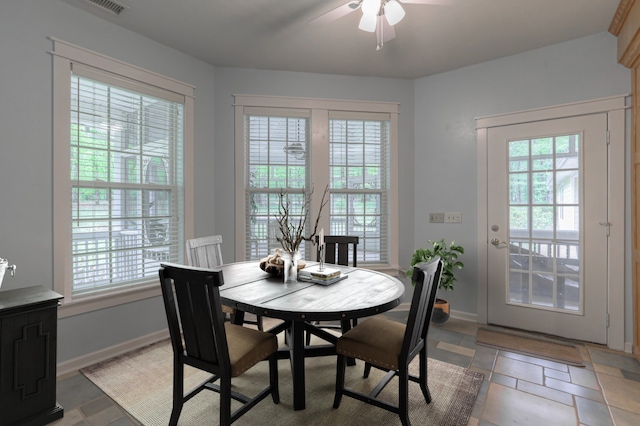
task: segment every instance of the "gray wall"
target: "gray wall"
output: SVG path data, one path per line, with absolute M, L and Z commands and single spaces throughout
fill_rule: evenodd
M 53 36 L 106 55 L 195 85 L 195 235 L 221 233 L 225 238 L 224 256 L 229 260 L 234 260 L 233 231 L 235 224 L 233 170 L 234 147 L 232 94 L 245 94 L 388 101 L 400 103 L 399 147 L 400 151 L 400 261 L 407 267 L 412 250 L 433 238 L 453 239 L 467 247 L 466 265 L 455 293 L 447 295 L 456 310 L 476 313 L 475 262 L 476 217 L 476 157 L 474 117 L 630 92 L 630 72 L 615 63 L 615 38 L 606 33 L 414 81 L 221 68 L 215 68 L 95 17 L 59 0 L 19 0 L 0 3 L 0 169 L 0 256 L 19 266 L 16 278 L 6 277 L 2 290 L 37 285 L 52 287 L 52 132 L 51 43 L 46 37 Z M 160 299 L 156 298 L 59 320 L 59 362 L 67 361 L 165 328 L 165 319 Z M 434 225 L 425 220 L 428 211 L 454 211 L 463 212 L 462 225 Z
M 37 285 L 52 287 L 52 115 L 52 57 L 48 52 L 52 50 L 51 36 L 196 86 L 195 95 L 195 124 L 196 188 L 211 188 L 214 176 L 210 165 L 213 158 L 214 68 L 174 50 L 125 30 L 58 0 L 12 0 L 0 2 L 0 200 L 0 256 L 17 265 L 17 276 L 4 279 L 2 290 Z M 58 360 L 65 361 L 166 328 L 166 321 L 160 297 L 61 320 L 59 324 Z M 201 190 L 196 199 L 196 230 L 203 233 L 212 230 L 214 197 L 212 192 Z
M 466 267 L 456 275 L 459 280 L 454 292 L 440 293 L 452 303 L 452 309 L 468 313 L 477 313 L 476 262 L 477 226 L 476 220 L 478 199 L 476 195 L 477 163 L 475 118 L 497 114 L 631 93 L 631 72 L 616 62 L 616 38 L 607 32 L 421 79 L 415 81 L 416 114 L 415 167 L 415 218 L 416 247 L 425 246 L 428 241 L 444 237 L 447 241 L 454 240 L 465 247 L 464 262 Z M 462 224 L 428 224 L 427 212 L 462 211 Z M 631 280 L 628 269 L 626 282 L 627 342 L 631 335 Z M 627 220 L 627 235 L 631 235 L 630 226 Z

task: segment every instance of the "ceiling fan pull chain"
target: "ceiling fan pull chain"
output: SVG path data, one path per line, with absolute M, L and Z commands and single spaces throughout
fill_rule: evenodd
M 378 16 L 377 29 L 376 33 L 377 39 L 377 45 L 376 50 L 378 51 L 383 47 L 384 43 L 384 39 L 383 35 L 384 27 L 382 20 L 383 20 L 383 16 L 381 12 Z

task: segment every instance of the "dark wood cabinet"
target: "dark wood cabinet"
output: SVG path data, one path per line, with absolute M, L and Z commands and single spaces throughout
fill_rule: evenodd
M 63 409 L 56 401 L 56 362 L 57 340 L 57 309 L 61 295 L 43 287 L 38 286 L 0 292 L 0 426 L 19 425 L 43 425 L 63 417 Z

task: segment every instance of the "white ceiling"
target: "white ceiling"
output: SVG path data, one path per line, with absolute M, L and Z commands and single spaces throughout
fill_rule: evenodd
M 414 79 L 601 32 L 607 31 L 620 0 L 450 0 L 450 5 L 431 5 L 403 4 L 407 16 L 395 27 L 397 36 L 377 52 L 375 35 L 357 29 L 361 13 L 359 9 L 330 23 L 310 24 L 311 20 L 347 2 L 347 0 L 115 0 L 131 8 L 117 15 L 103 10 L 85 0 L 62 0 L 114 23 L 181 51 L 215 66 L 251 68 L 338 74 L 403 78 Z

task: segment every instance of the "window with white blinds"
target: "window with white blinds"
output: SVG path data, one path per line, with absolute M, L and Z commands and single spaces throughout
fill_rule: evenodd
M 299 110 L 269 110 L 257 108 L 247 108 L 244 116 L 246 140 L 245 150 L 246 154 L 246 204 L 250 209 L 245 217 L 246 231 L 246 259 L 259 259 L 268 255 L 274 247 L 281 246 L 276 238 L 280 233 L 275 217 L 278 211 L 280 188 L 286 188 L 291 205 L 292 219 L 297 219 L 295 213 L 300 211 L 309 190 L 308 157 L 309 147 L 309 111 Z M 308 256 L 306 245 L 304 241 L 299 249 Z
M 325 235 L 346 235 L 359 236 L 358 265 L 388 265 L 394 263 L 391 251 L 393 235 L 391 215 L 397 209 L 390 200 L 392 168 L 391 139 L 396 130 L 392 123 L 392 113 L 361 110 L 335 110 L 323 109 L 330 101 L 292 99 L 291 105 L 304 104 L 305 108 L 266 107 L 261 97 L 259 106 L 237 104 L 236 117 L 241 119 L 244 126 L 236 128 L 242 141 L 241 153 L 243 166 L 244 200 L 237 208 L 244 208 L 244 229 L 236 233 L 243 241 L 238 242 L 244 249 L 241 256 L 255 260 L 265 257 L 281 244 L 275 239 L 280 233 L 275 217 L 278 211 L 278 195 L 282 187 L 288 191 L 293 212 L 299 212 L 305 196 L 311 196 L 312 207 L 306 222 L 313 224 L 324 188 L 329 187 L 329 202 L 322 214 L 319 229 L 323 227 Z M 305 259 L 316 259 L 310 243 L 303 250 Z M 275 98 L 274 103 L 283 103 L 283 98 Z M 308 236 L 313 229 L 305 231 Z
M 359 243 L 357 252 L 359 264 L 374 263 L 388 263 L 388 227 L 389 149 L 389 114 L 364 114 L 337 112 L 329 112 L 329 133 L 330 155 L 329 162 L 330 174 L 330 234 L 335 235 L 348 235 L 359 236 Z
M 138 296 L 120 298 L 121 303 L 143 297 L 142 290 L 155 291 L 160 262 L 183 262 L 185 234 L 191 232 L 193 213 L 185 198 L 192 197 L 192 176 L 186 174 L 185 158 L 192 148 L 193 87 L 62 42 L 55 39 L 54 64 L 54 258 L 54 288 L 65 296 L 64 304 L 98 299 L 103 296 L 122 295 L 135 291 Z M 89 310 L 101 307 L 94 304 Z
M 153 96 L 145 93 L 144 87 L 120 83 L 97 73 L 88 78 L 80 67 L 74 67 L 71 77 L 71 159 L 73 287 L 74 295 L 120 286 L 129 286 L 156 276 L 161 261 L 175 262 L 182 258 L 182 233 L 183 138 L 183 105 L 155 90 Z

